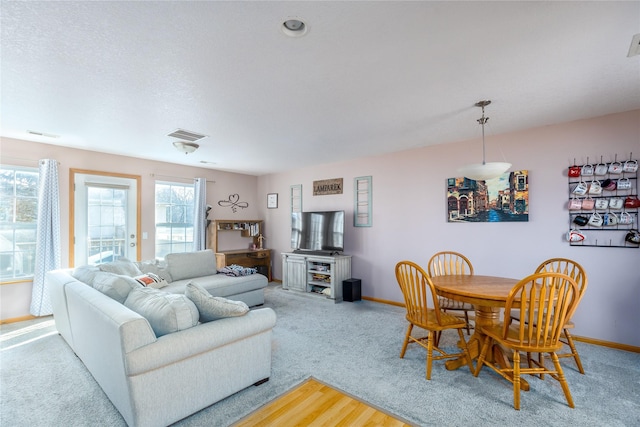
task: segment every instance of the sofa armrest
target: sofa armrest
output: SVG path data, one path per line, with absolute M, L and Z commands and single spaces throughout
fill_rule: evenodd
M 128 376 L 138 375 L 223 346 L 256 335 L 269 331 L 276 325 L 276 313 L 270 308 L 262 308 L 248 312 L 245 316 L 227 318 L 201 324 L 191 328 L 162 336 L 153 343 L 137 349 L 126 354 L 126 372 Z

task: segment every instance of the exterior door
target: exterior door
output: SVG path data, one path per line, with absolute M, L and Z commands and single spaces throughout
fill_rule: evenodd
M 134 260 L 140 259 L 139 214 L 139 176 L 119 175 L 88 171 L 72 171 L 73 199 L 72 206 L 71 240 L 73 244 L 70 253 L 70 266 L 93 265 L 112 261 L 122 256 Z

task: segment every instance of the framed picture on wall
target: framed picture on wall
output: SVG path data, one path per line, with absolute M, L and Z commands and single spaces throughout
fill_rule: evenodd
M 267 208 L 272 209 L 278 208 L 278 193 L 269 193 L 267 196 Z
M 463 177 L 451 178 L 447 179 L 447 222 L 528 222 L 529 205 L 528 170 L 520 170 L 503 174 L 496 178 L 478 181 Z

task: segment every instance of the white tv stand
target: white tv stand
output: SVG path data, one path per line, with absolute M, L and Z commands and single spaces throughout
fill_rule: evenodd
M 282 253 L 283 266 L 282 270 L 283 274 L 282 283 L 283 289 L 326 295 L 330 299 L 339 302 L 343 300 L 342 281 L 351 278 L 351 255 L 319 255 L 312 253 Z

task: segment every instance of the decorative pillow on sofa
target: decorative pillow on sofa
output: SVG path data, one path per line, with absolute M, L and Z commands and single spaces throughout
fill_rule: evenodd
M 124 257 L 120 257 L 115 261 L 98 265 L 99 269 L 102 271 L 108 272 L 121 275 L 125 275 L 130 277 L 134 277 L 142 274 L 142 273 L 133 262 Z
M 200 251 L 180 253 L 173 253 L 165 255 L 165 260 L 169 271 L 174 282 L 175 281 L 217 274 L 215 253 L 210 249 Z
M 92 286 L 97 290 L 117 301 L 123 304 L 132 289 L 138 288 L 142 288 L 142 285 L 132 278 L 125 275 L 119 275 L 103 271 L 96 273 Z
M 182 330 L 190 328 L 197 325 L 199 316 L 198 310 L 193 302 L 184 295 L 167 293 L 159 290 L 146 287 L 142 287 L 132 290 L 124 303 L 125 306 L 146 318 L 154 331 L 157 337 Z
M 143 286 L 158 289 L 168 286 L 168 283 L 155 274 L 151 273 L 147 273 L 134 277 L 135 280 Z
M 241 301 L 235 301 L 220 297 L 214 297 L 202 286 L 192 282 L 186 284 L 185 296 L 194 302 L 199 312 L 200 320 L 203 323 L 222 318 L 229 317 L 236 317 L 244 315 L 250 310 L 247 304 Z
M 84 283 L 90 286 L 93 286 L 93 282 L 96 276 L 101 270 L 97 266 L 93 265 L 85 265 L 74 268 L 71 274 L 75 279 Z
M 136 267 L 143 273 L 150 273 L 154 274 L 158 276 L 162 279 L 169 283 L 173 281 L 172 277 L 167 269 L 166 264 L 154 259 L 135 263 Z

